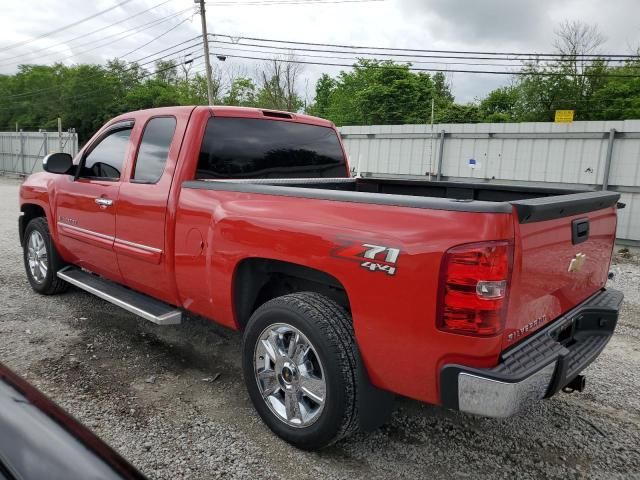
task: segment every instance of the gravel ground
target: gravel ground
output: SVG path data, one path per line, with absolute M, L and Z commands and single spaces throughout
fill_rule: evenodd
M 258 478 L 360 478 L 368 480 L 394 478 L 640 478 L 640 264 L 636 258 L 618 259 L 613 267 L 616 277 L 611 286 L 625 291 L 626 299 L 617 332 L 598 361 L 587 369 L 587 389 L 583 394 L 559 395 L 514 418 L 503 420 L 483 419 L 399 398 L 392 419 L 377 432 L 355 436 L 319 453 L 302 452 L 279 440 L 263 425 L 249 402 L 240 373 L 240 335 L 193 318 L 176 327 L 157 327 L 77 289 L 53 298 L 36 295 L 27 284 L 17 237 L 18 181 L 0 177 L 0 332 L 0 360 L 35 385 L 96 432 L 149 477 L 161 479 Z

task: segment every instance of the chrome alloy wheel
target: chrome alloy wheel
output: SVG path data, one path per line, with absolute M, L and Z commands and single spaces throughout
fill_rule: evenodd
M 279 323 L 268 326 L 260 335 L 254 351 L 254 372 L 260 393 L 272 412 L 282 421 L 291 427 L 308 427 L 318 419 L 323 409 L 326 398 L 326 384 L 323 367 L 314 347 L 302 332 L 289 324 Z
M 29 236 L 27 247 L 27 258 L 30 271 L 32 278 L 38 283 L 42 283 L 46 277 L 48 269 L 48 257 L 44 239 L 40 232 L 34 229 Z

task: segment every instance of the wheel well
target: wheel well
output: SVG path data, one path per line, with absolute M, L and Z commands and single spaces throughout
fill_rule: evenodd
M 44 209 L 38 205 L 32 204 L 25 204 L 21 206 L 22 215 L 19 224 L 19 235 L 21 246 L 23 243 L 25 230 L 30 221 L 35 218 L 42 217 L 46 218 L 46 214 Z
M 237 268 L 233 287 L 236 319 L 240 329 L 244 329 L 252 313 L 262 304 L 273 298 L 291 293 L 302 291 L 312 291 L 331 298 L 350 312 L 350 306 L 345 288 L 336 278 L 322 271 L 301 265 L 277 260 L 258 258 L 251 258 L 242 261 Z

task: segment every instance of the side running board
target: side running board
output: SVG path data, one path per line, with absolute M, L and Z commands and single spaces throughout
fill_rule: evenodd
M 174 307 L 143 294 L 134 291 L 109 280 L 103 278 L 75 267 L 66 267 L 57 272 L 57 276 L 63 280 L 75 286 L 141 317 L 159 325 L 175 325 L 181 323 L 182 312 Z

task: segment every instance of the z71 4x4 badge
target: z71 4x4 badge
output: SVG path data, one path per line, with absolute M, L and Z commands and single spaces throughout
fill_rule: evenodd
M 381 245 L 377 245 L 366 243 L 359 244 L 355 243 L 337 249 L 332 252 L 333 256 L 340 258 L 359 262 L 361 267 L 365 268 L 372 272 L 379 271 L 385 272 L 389 275 L 395 275 L 397 270 L 397 264 L 400 253 L 399 249 Z

